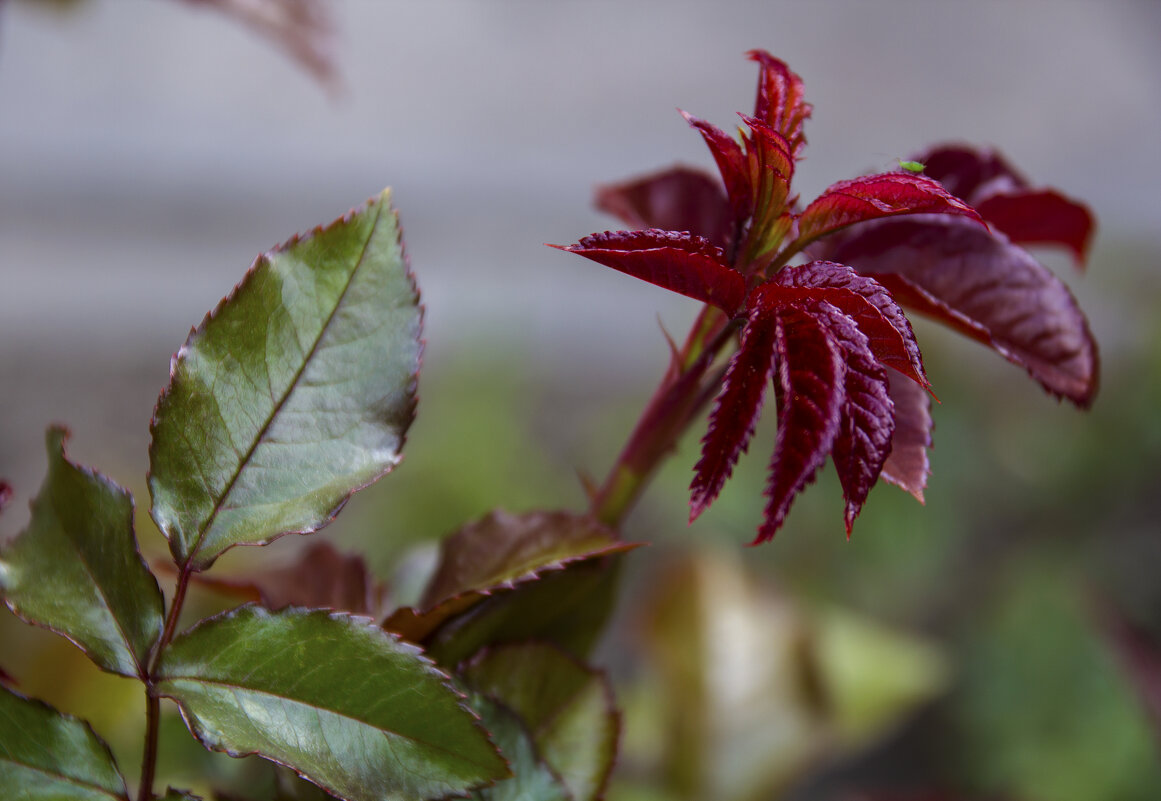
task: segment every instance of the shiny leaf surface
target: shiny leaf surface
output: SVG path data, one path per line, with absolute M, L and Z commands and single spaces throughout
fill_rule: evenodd
M 97 737 L 87 723 L 60 713 L 43 703 L 25 697 L 0 687 L 0 785 L 4 798 L 25 801 L 127 801 L 127 790 L 107 745 Z
M 417 293 L 404 256 L 397 222 L 386 191 L 364 208 L 260 256 L 238 287 L 195 329 L 172 363 L 170 383 L 158 403 L 152 428 L 150 489 L 154 516 L 178 562 L 203 571 L 225 549 L 240 544 L 263 544 L 285 533 L 309 533 L 327 524 L 354 491 L 374 481 L 398 463 L 404 435 L 413 417 L 421 316 Z
M 177 638 L 163 654 L 158 671 L 158 692 L 177 701 L 192 732 L 209 748 L 235 755 L 257 754 L 290 767 L 329 792 L 351 800 L 435 798 L 463 792 L 505 775 L 504 765 L 481 728 L 444 677 L 414 646 L 399 642 L 365 619 L 325 611 L 294 609 L 273 613 L 259 607 L 247 606 L 205 621 Z
M 139 554 L 133 530 L 133 501 L 128 492 L 99 474 L 70 462 L 64 454 L 65 429 L 53 428 L 47 432 L 48 474 L 34 503 L 28 528 L 0 552 L 0 589 L 8 606 L 26 621 L 50 629 L 72 640 L 104 670 L 127 676 L 144 675 L 144 663 L 162 628 L 163 604 L 160 588 Z
M 805 101 L 804 85 L 800 77 L 789 69 L 785 63 L 763 50 L 752 50 L 746 54 L 750 59 L 759 63 L 760 69 L 754 116 L 763 121 L 779 134 L 789 143 L 792 156 L 797 158 L 806 141 L 803 131 L 805 121 L 812 114 L 812 106 Z
M 486 698 L 477 698 L 474 704 L 484 723 L 508 760 L 512 776 L 491 786 L 477 791 L 471 796 L 478 801 L 574 801 L 565 785 L 541 758 L 529 732 L 517 715 L 503 705 Z

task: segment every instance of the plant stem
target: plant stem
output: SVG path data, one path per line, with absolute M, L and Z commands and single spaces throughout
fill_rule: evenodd
M 156 675 L 162 654 L 175 635 L 192 572 L 187 564 L 181 568 L 162 634 L 155 647 L 147 674 L 144 678 L 146 695 L 146 727 L 142 766 L 137 801 L 151 801 L 155 798 L 152 787 L 155 775 L 159 740 L 160 700 L 155 691 Z

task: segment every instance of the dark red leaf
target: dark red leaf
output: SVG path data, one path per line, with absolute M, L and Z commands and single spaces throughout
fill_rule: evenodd
M 712 124 L 681 111 L 682 115 L 690 125 L 701 133 L 714 158 L 720 172 L 729 202 L 737 220 L 744 219 L 750 215 L 753 209 L 754 200 L 746 157 L 737 141 Z
M 889 393 L 886 372 L 872 353 L 866 336 L 858 329 L 856 321 L 828 303 L 820 301 L 813 311 L 825 324 L 828 334 L 841 350 L 845 361 L 844 395 L 842 400 L 840 423 L 831 454 L 846 501 L 844 520 L 848 537 L 871 488 L 877 481 L 890 449 L 895 425 L 894 406 Z
M 751 130 L 753 135 L 749 139 L 753 153 L 761 164 L 773 171 L 783 179 L 787 189 L 793 176 L 795 163 L 791 146 L 785 137 L 760 119 L 743 115 L 739 115 Z
M 925 388 L 929 387 L 923 366 L 921 354 L 909 321 L 887 289 L 873 279 L 860 275 L 847 265 L 824 261 L 816 261 L 801 265 L 786 267 L 770 281 L 756 289 L 749 300 L 751 305 L 762 305 L 770 310 L 783 303 L 805 300 L 825 300 L 856 320 L 860 331 L 868 337 L 871 349 L 878 361 L 907 375 Z
M 754 116 L 764 121 L 785 138 L 791 147 L 791 152 L 796 158 L 805 143 L 802 127 L 812 111 L 812 106 L 804 101 L 804 88 L 801 78 L 790 70 L 785 63 L 762 50 L 753 50 L 747 53 L 747 57 L 761 65 Z
M 1027 188 L 1029 183 L 1001 155 L 990 149 L 976 149 L 967 145 L 936 145 L 910 158 L 924 165 L 924 175 L 941 183 L 947 191 L 973 205 L 988 195 Z
M 774 368 L 774 327 L 772 317 L 760 309 L 751 314 L 750 322 L 743 331 L 741 345 L 731 360 L 709 421 L 708 431 L 702 441 L 702 454 L 695 468 L 695 476 L 691 485 L 691 507 L 690 522 L 697 518 L 715 499 L 730 475 L 740 453 L 746 450 L 757 423 L 766 389 Z
M 704 238 L 687 233 L 649 229 L 642 231 L 605 232 L 584 238 L 576 245 L 554 247 L 581 255 L 609 267 L 694 299 L 713 304 L 732 315 L 744 301 L 746 289 L 744 277 L 724 263 L 722 251 Z
M 631 227 L 690 232 L 705 237 L 718 247 L 725 248 L 733 228 L 733 216 L 719 180 L 699 170 L 679 166 L 662 172 L 621 183 L 598 187 L 596 204 L 599 209 L 617 217 Z
M 1053 190 L 1028 191 L 992 195 L 978 202 L 977 209 L 987 221 L 1005 233 L 1011 241 L 1018 244 L 1063 246 L 1071 252 L 1077 264 L 1083 264 L 1095 230 L 1095 221 L 1087 207 L 1068 198 Z
M 1015 364 L 1022 366 L 1051 394 L 1067 398 L 1082 407 L 1090 406 L 1098 386 L 1098 351 L 1085 318 L 1068 289 L 1050 271 L 1002 235 L 953 218 L 933 217 L 922 220 L 892 220 L 873 223 L 834 246 L 830 256 L 878 279 L 901 302 L 989 345 Z
M 10 502 L 13 492 L 10 485 L 6 481 L 0 480 L 0 512 L 2 512 L 5 506 Z
M 927 451 L 932 445 L 931 435 L 933 424 L 930 412 L 931 400 L 929 394 L 912 381 L 905 378 L 895 370 L 887 369 L 890 395 L 894 405 L 895 417 L 895 427 L 890 452 L 882 468 L 881 477 L 910 493 L 922 503 L 924 499 L 923 493 L 930 470 Z
M 844 390 L 844 356 L 826 331 L 823 323 L 807 311 L 787 305 L 776 313 L 775 346 L 778 359 L 778 379 L 781 390 L 777 437 L 766 493 L 769 499 L 763 523 L 753 544 L 770 540 L 781 525 L 795 496 L 812 480 L 829 453 L 838 434 Z
M 887 217 L 910 214 L 938 214 L 961 215 L 982 223 L 982 219 L 977 211 L 947 192 L 938 182 L 922 176 L 905 173 L 885 173 L 857 178 L 833 184 L 806 208 L 799 217 L 799 229 L 798 242 L 800 246 L 853 224 Z

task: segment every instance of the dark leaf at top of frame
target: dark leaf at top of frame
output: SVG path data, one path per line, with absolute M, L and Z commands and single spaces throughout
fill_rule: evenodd
M 752 323 L 744 328 L 740 345 L 731 360 L 723 381 L 723 387 L 715 401 L 691 486 L 690 523 L 711 505 L 730 476 L 740 454 L 746 451 L 759 419 L 764 397 L 774 369 L 774 325 L 763 324 L 764 309 L 755 309 L 751 314 Z
M 798 218 L 798 243 L 804 244 L 855 224 L 894 216 L 916 214 L 938 214 L 959 215 L 983 223 L 979 213 L 951 194 L 936 181 L 922 176 L 905 173 L 883 173 L 838 182 L 832 185 L 807 206 Z
M 150 486 L 153 518 L 167 538 L 177 564 L 204 571 L 224 551 L 238 544 L 265 544 L 286 533 L 310 533 L 329 523 L 353 493 L 375 481 L 399 463 L 405 434 L 414 416 L 416 379 L 422 347 L 420 336 L 422 311 L 404 252 L 398 222 L 387 191 L 344 217 L 261 255 L 234 291 L 193 331 L 172 362 L 170 383 L 159 400 L 152 425 Z
M 744 220 L 753 212 L 755 201 L 747 158 L 738 141 L 710 123 L 682 111 L 682 115 L 689 125 L 699 131 L 714 158 L 724 185 L 729 204 L 737 220 Z
M 1095 219 L 1087 205 L 1049 188 L 1035 188 L 998 153 L 990 149 L 977 149 L 962 145 L 942 145 L 931 148 L 913 158 L 925 164 L 925 174 L 943 184 L 948 191 L 972 205 L 988 223 L 997 228 L 1016 244 L 1061 246 L 1069 250 L 1078 264 L 1083 264 L 1095 233 Z
M 831 453 L 846 503 L 844 518 L 847 536 L 851 535 L 854 522 L 871 489 L 879 478 L 883 465 L 890 451 L 895 427 L 895 411 L 884 366 L 877 361 L 864 334 L 859 330 L 856 321 L 825 301 L 821 301 L 811 310 L 825 322 L 827 330 L 841 351 L 845 361 L 844 386 L 839 427 Z
M 288 609 L 274 613 L 257 606 L 245 606 L 203 621 L 175 639 L 163 653 L 157 669 L 156 692 L 178 702 L 190 731 L 208 748 L 235 756 L 255 754 L 289 767 L 327 791 L 349 801 L 406 801 L 460 794 L 508 775 L 503 760 L 449 681 L 415 646 L 397 640 L 366 619 L 323 610 Z
M 25 621 L 55 631 L 75 643 L 102 669 L 129 677 L 144 675 L 149 652 L 160 635 L 163 621 L 163 599 L 156 580 L 139 554 L 133 528 L 133 501 L 129 493 L 103 476 L 67 460 L 64 448 L 67 432 L 61 428 L 49 428 L 46 437 L 49 473 L 31 507 L 31 518 L 26 530 L 0 551 L 0 589 L 8 606 Z
M 48 705 L 0 687 L 0 786 L 6 799 L 39 799 L 67 801 L 127 801 L 127 790 L 109 749 L 86 722 L 59 712 Z
M 602 673 L 587 667 L 559 649 L 546 643 L 531 642 L 505 645 L 487 649 L 468 663 L 462 674 L 474 690 L 502 703 L 522 720 L 541 758 L 564 783 L 573 801 L 595 801 L 602 797 L 616 757 L 620 725 L 609 679 Z
M 1001 234 L 955 218 L 933 217 L 921 219 L 900 219 L 870 223 L 836 244 L 829 256 L 871 276 L 887 287 L 898 301 L 936 319 L 993 348 L 1010 361 L 1022 367 L 1052 395 L 1067 398 L 1082 408 L 1090 406 L 1097 390 L 1099 369 L 1097 347 L 1083 314 L 1069 290 L 1053 273 Z
M 649 228 L 670 231 L 685 231 L 704 236 L 714 245 L 724 249 L 731 237 L 734 219 L 719 180 L 700 170 L 679 166 L 667 170 L 620 183 L 600 186 L 596 195 L 596 207 L 618 218 L 631 227 L 640 229 Z
M 763 50 L 756 49 L 748 52 L 747 57 L 759 63 L 761 67 L 753 116 L 765 122 L 776 131 L 790 144 L 792 157 L 797 158 L 806 141 L 803 131 L 805 121 L 812 114 L 812 106 L 806 102 L 803 81 L 785 63 Z
M 552 246 L 580 255 L 601 264 L 702 302 L 710 303 L 731 314 L 742 304 L 746 291 L 745 280 L 742 275 L 725 264 L 722 251 L 705 238 L 686 232 L 647 230 L 606 232 L 585 237 L 573 246 Z
M 778 360 L 778 379 L 780 390 L 777 435 L 766 492 L 768 498 L 765 519 L 753 544 L 770 540 L 781 526 L 793 500 L 800 491 L 813 480 L 832 448 L 839 431 L 844 391 L 844 357 L 824 322 L 808 311 L 787 305 L 776 312 L 775 348 Z
M 929 393 L 893 369 L 887 368 L 890 395 L 894 407 L 895 425 L 889 454 L 882 467 L 881 478 L 907 491 L 922 503 L 925 499 L 923 494 L 930 471 L 928 451 L 932 446 L 932 434 L 931 399 Z

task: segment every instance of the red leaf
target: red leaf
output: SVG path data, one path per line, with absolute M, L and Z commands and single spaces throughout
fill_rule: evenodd
M 920 351 L 910 324 L 902 310 L 888 291 L 879 282 L 857 273 L 847 265 L 824 261 L 815 261 L 808 264 L 786 267 L 770 281 L 756 289 L 749 301 L 751 305 L 761 304 L 769 308 L 798 299 L 825 300 L 856 320 L 859 328 L 868 338 L 871 349 L 878 361 L 907 375 L 926 389 L 929 385 L 924 370 Z
M 6 481 L 0 480 L 0 512 L 2 512 L 4 508 L 10 501 L 13 493 L 10 485 Z
M 835 183 L 807 207 L 799 217 L 799 231 L 798 242 L 800 246 L 853 224 L 893 216 L 909 214 L 940 214 L 961 215 L 983 223 L 978 212 L 946 191 L 938 182 L 925 177 L 906 173 L 883 173 Z
M 702 441 L 702 454 L 695 468 L 695 476 L 691 485 L 691 523 L 716 499 L 725 482 L 729 477 L 740 453 L 745 452 L 756 426 L 766 389 L 774 368 L 774 327 L 770 316 L 756 309 L 744 331 L 739 349 L 733 356 L 710 418 L 707 434 Z
M 783 178 L 787 188 L 793 176 L 795 163 L 791 146 L 785 137 L 760 119 L 739 114 L 754 134 L 749 140 L 752 146 L 754 155 L 758 158 L 761 164 L 770 169 Z
M 979 201 L 977 209 L 986 220 L 1005 233 L 1013 243 L 1036 245 L 1058 245 L 1068 249 L 1078 265 L 1083 265 L 1096 228 L 1094 218 L 1086 206 L 1071 200 L 1053 190 L 1029 191 L 1014 193 L 996 194 Z
M 730 314 L 734 313 L 743 302 L 746 290 L 744 278 L 724 263 L 721 249 L 714 246 L 705 238 L 687 233 L 649 230 L 609 232 L 590 236 L 571 246 L 552 246 L 580 255 L 617 270 L 694 299 L 713 304 Z
M 769 498 L 764 521 L 753 544 L 770 540 L 781 525 L 795 496 L 812 480 L 831 449 L 839 429 L 844 386 L 844 361 L 842 352 L 827 334 L 822 322 L 808 312 L 793 306 L 785 306 L 776 312 L 775 347 L 778 359 L 778 377 L 781 390 L 777 437 L 766 494 Z
M 726 248 L 733 226 L 733 217 L 719 180 L 699 170 L 679 166 L 665 171 L 626 182 L 599 187 L 595 202 L 599 209 L 617 217 L 631 227 L 691 232 L 705 237 L 718 247 Z
M 1029 183 L 1000 154 L 990 149 L 977 149 L 969 146 L 952 144 L 934 146 L 910 158 L 924 165 L 924 175 L 941 183 L 947 191 L 973 205 L 978 201 L 991 194 L 1027 189 Z
M 701 133 L 715 160 L 722 178 L 731 207 L 737 219 L 744 219 L 751 214 L 754 201 L 746 157 L 737 141 L 712 124 L 681 111 L 682 115 L 689 124 Z
M 887 369 L 890 395 L 894 405 L 895 425 L 890 452 L 882 468 L 880 477 L 910 493 L 922 503 L 924 499 L 923 493 L 930 470 L 927 452 L 932 445 L 931 433 L 933 426 L 930 410 L 931 402 L 929 394 L 910 380 L 906 380 L 896 371 Z
M 805 143 L 803 132 L 804 121 L 811 115 L 812 106 L 804 101 L 804 88 L 801 78 L 790 70 L 785 63 L 762 50 L 753 50 L 747 53 L 747 57 L 761 64 L 754 116 L 764 121 L 785 138 L 791 147 L 791 153 L 796 157 Z
M 872 486 L 876 483 L 891 447 L 895 423 L 894 405 L 889 394 L 886 372 L 871 352 L 867 338 L 857 327 L 856 321 L 828 303 L 820 302 L 813 311 L 824 322 L 831 338 L 841 349 L 845 362 L 844 393 L 841 406 L 841 419 L 831 454 L 846 501 L 844 519 L 848 539 L 854 522 Z
M 1082 408 L 1091 405 L 1098 386 L 1098 350 L 1084 316 L 1065 285 L 1024 250 L 1010 243 L 1003 235 L 952 218 L 931 218 L 923 220 L 897 220 L 878 222 L 837 244 L 830 256 L 876 277 L 899 301 L 933 317 L 994 348 L 1012 362 L 1025 368 L 1050 394 L 1067 398 Z

